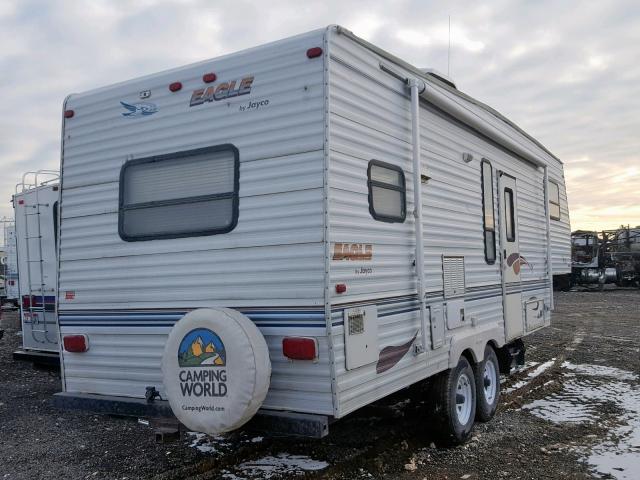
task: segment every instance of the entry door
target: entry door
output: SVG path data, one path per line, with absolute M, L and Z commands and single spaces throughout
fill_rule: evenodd
M 506 339 L 510 340 L 521 336 L 524 332 L 524 321 L 522 309 L 520 278 L 521 259 L 519 250 L 518 233 L 518 216 L 517 183 L 515 178 L 501 172 L 499 179 L 500 184 L 499 188 L 500 196 L 499 200 L 500 208 L 500 229 L 502 273 L 506 289 L 503 301 Z

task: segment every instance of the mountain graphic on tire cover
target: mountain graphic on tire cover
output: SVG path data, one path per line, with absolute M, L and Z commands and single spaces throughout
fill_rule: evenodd
M 178 351 L 178 361 L 180 367 L 221 366 L 226 366 L 226 353 L 224 345 L 219 336 L 214 332 L 205 328 L 199 328 L 191 331 L 182 339 Z

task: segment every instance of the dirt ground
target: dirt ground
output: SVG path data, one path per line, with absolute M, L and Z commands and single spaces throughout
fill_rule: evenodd
M 321 441 L 269 437 L 248 430 L 217 438 L 184 432 L 178 441 L 156 444 L 152 428 L 133 419 L 57 410 L 50 405 L 51 395 L 60 390 L 60 380 L 56 372 L 35 369 L 29 364 L 13 361 L 11 352 L 20 345 L 19 333 L 6 327 L 11 312 L 3 311 L 4 336 L 0 341 L 0 479 L 34 479 L 58 477 L 68 479 L 269 479 L 292 478 L 325 479 L 525 479 L 640 478 L 640 293 L 636 290 L 557 293 L 552 326 L 527 338 L 527 365 L 504 381 L 502 402 L 496 417 L 489 423 L 476 425 L 474 436 L 466 445 L 448 449 L 435 447 L 422 405 L 423 387 L 415 386 L 332 424 L 330 435 Z

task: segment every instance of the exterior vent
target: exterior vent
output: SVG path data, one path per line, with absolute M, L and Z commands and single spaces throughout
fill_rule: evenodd
M 464 256 L 442 256 L 443 282 L 444 297 L 449 298 L 464 295 L 465 291 L 465 277 Z
M 357 311 L 353 312 L 349 312 L 348 317 L 348 321 L 349 335 L 356 335 L 364 333 L 364 311 Z
M 438 80 L 457 90 L 457 87 L 454 81 L 450 77 L 445 74 L 434 69 L 428 68 L 423 68 L 419 70 L 421 70 L 425 75 Z

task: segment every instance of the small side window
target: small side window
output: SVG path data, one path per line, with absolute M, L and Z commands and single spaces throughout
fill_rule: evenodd
M 58 238 L 58 201 L 54 202 L 52 211 L 53 221 L 54 240 L 55 244 L 54 244 L 57 248 Z M 56 252 L 57 254 L 57 250 L 56 248 Z
M 496 257 L 495 234 L 494 200 L 493 187 L 493 176 L 492 167 L 489 161 L 483 159 L 481 163 L 481 176 L 483 219 L 484 239 L 485 259 L 488 264 L 495 264 Z
M 394 222 L 403 223 L 406 217 L 406 193 L 405 176 L 403 171 L 400 167 L 376 160 L 370 160 L 368 167 L 368 188 L 369 210 L 373 218 L 380 221 L 392 223 Z
M 559 188 L 558 184 L 552 181 L 548 181 L 549 189 L 549 211 L 550 219 L 555 220 L 560 220 L 561 215 L 560 210 L 560 205 Z
M 515 242 L 515 222 L 514 211 L 513 192 L 510 188 L 505 188 L 504 193 L 506 225 L 505 223 L 506 231 L 506 240 L 509 242 Z

